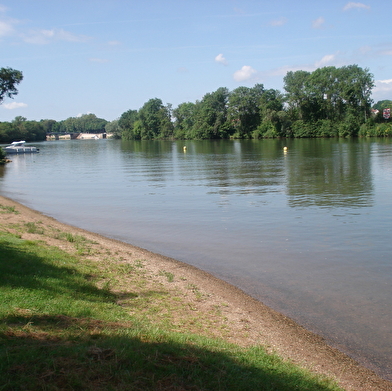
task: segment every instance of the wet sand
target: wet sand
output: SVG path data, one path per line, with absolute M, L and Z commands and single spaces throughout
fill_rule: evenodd
M 8 207 L 14 207 L 19 213 L 0 214 L 0 223 L 2 228 L 12 231 L 12 226 L 32 222 L 48 227 L 77 235 L 82 235 L 86 238 L 96 243 L 103 249 L 122 255 L 128 262 L 143 259 L 148 272 L 156 275 L 158 270 L 165 270 L 178 276 L 175 285 L 176 289 L 186 290 L 185 283 L 192 283 L 205 293 L 208 298 L 206 302 L 191 302 L 203 316 L 209 316 L 206 309 L 217 303 L 225 303 L 225 317 L 229 320 L 230 330 L 223 338 L 243 346 L 259 344 L 287 359 L 316 373 L 324 374 L 336 380 L 340 386 L 348 390 L 364 391 L 383 390 L 392 390 L 392 383 L 381 378 L 376 374 L 333 347 L 329 346 L 323 338 L 305 329 L 289 318 L 275 311 L 249 296 L 239 289 L 205 272 L 194 267 L 167 257 L 156 254 L 143 249 L 65 224 L 26 207 L 10 199 L 0 196 L 0 205 Z M 45 240 L 48 244 L 60 246 L 55 239 L 48 237 L 34 237 L 34 234 L 24 234 L 23 238 Z M 174 284 L 168 282 L 171 290 Z M 99 255 L 95 261 L 99 262 Z

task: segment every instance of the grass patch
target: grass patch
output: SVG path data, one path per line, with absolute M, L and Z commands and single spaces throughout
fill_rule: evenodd
M 8 213 L 19 214 L 19 213 L 14 206 L 5 206 L 0 204 L 0 213 Z
M 0 231 L 0 390 L 196 390 L 269 390 L 338 391 L 338 387 L 326 378 L 315 376 L 274 355 L 267 354 L 262 347 L 243 348 L 219 340 L 192 334 L 185 323 L 180 332 L 172 332 L 170 322 L 157 323 L 149 321 L 144 314 L 149 309 L 170 309 L 179 304 L 161 286 L 155 291 L 143 291 L 143 283 L 138 292 L 129 290 L 119 293 L 119 282 L 124 275 L 128 278 L 143 279 L 143 260 L 129 264 L 120 264 L 107 258 L 101 268 L 80 254 L 71 255 L 59 248 L 46 246 L 43 242 L 23 240 L 18 236 Z M 195 285 L 189 285 L 189 289 L 197 296 L 201 294 Z M 169 281 L 175 277 L 163 270 L 162 274 Z M 25 231 L 33 228 L 29 225 L 25 225 Z M 194 322 L 201 318 L 194 317 Z
M 25 223 L 25 228 L 26 226 L 27 233 L 40 234 L 44 234 L 44 230 L 41 226 L 40 228 L 36 223 L 32 222 L 27 222 L 29 223 Z
M 166 277 L 168 282 L 173 282 L 174 280 L 174 274 L 170 272 L 165 271 L 161 271 L 160 270 L 159 275 L 162 276 Z

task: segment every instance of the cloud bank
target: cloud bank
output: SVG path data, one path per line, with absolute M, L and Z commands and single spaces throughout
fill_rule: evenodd
M 344 6 L 343 11 L 346 11 L 352 9 L 370 9 L 371 7 L 366 5 L 362 3 L 357 2 L 349 2 Z
M 244 65 L 241 69 L 236 71 L 233 76 L 234 80 L 238 82 L 246 81 L 252 79 L 257 73 L 257 71 L 253 68 L 250 66 Z
M 87 42 L 90 38 L 86 36 L 82 35 L 76 35 L 72 33 L 62 29 L 52 29 L 50 30 L 42 29 L 40 30 L 30 30 L 29 33 L 23 35 L 23 40 L 28 43 L 35 44 L 48 44 L 54 41 L 81 42 Z
M 10 102 L 12 103 L 3 104 L 2 106 L 6 109 L 11 110 L 21 108 L 27 107 L 28 105 L 24 103 L 20 102 Z

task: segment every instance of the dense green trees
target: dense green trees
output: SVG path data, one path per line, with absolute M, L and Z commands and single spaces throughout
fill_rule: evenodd
M 19 71 L 8 67 L 6 68 L 0 68 L 0 105 L 6 97 L 11 98 L 19 92 L 16 87 L 23 79 L 23 74 Z M 36 137 L 40 130 L 32 128 L 34 127 L 31 123 L 19 125 L 20 123 L 25 121 L 18 121 L 18 118 L 22 119 L 22 117 L 18 117 L 14 120 L 17 122 L 11 124 L 7 122 L 0 122 L 0 142 L 5 143 L 10 142 L 11 138 L 14 133 L 19 133 L 26 134 L 30 128 L 32 131 L 32 137 Z
M 105 132 L 111 135 L 112 138 L 119 139 L 121 138 L 121 129 L 119 125 L 119 121 L 117 118 L 116 120 L 109 122 L 105 125 Z
M 15 86 L 20 83 L 23 79 L 23 74 L 19 71 L 8 67 L 6 68 L 0 68 L 0 105 L 5 97 L 13 98 L 18 92 Z
M 80 116 L 76 117 L 70 117 L 65 120 L 53 124 L 52 128 L 52 132 L 67 133 L 105 133 L 105 127 L 108 122 L 107 120 L 99 118 L 94 114 L 88 113 L 90 114 L 84 114 Z
M 153 99 L 146 103 L 139 111 L 131 110 L 121 116 L 119 123 L 123 138 L 142 139 L 158 139 L 162 138 L 193 139 L 291 137 L 347 137 L 357 135 L 362 125 L 371 123 L 371 92 L 374 85 L 373 75 L 367 69 L 363 69 L 355 64 L 338 68 L 331 66 L 317 69 L 313 72 L 303 71 L 288 72 L 284 78 L 285 95 L 275 89 L 266 90 L 262 84 L 257 84 L 252 88 L 241 86 L 230 92 L 227 88 L 219 88 L 213 92 L 205 94 L 200 101 L 182 103 L 172 111 L 163 105 L 159 99 Z
M 16 117 L 12 122 L 0 122 L 0 143 L 7 143 L 18 140 L 33 141 L 41 141 L 46 140 L 47 133 L 102 133 L 106 132 L 106 127 L 109 123 L 107 120 L 99 118 L 93 114 L 86 114 L 79 117 L 71 117 L 59 122 L 49 119 L 38 121 L 30 121 L 21 116 Z M 115 124 L 108 128 L 114 130 L 115 128 Z M 121 133 L 117 124 L 117 134 Z
M 19 116 L 11 122 L 0 122 L 0 143 L 9 143 L 13 141 L 19 140 L 32 141 L 41 141 L 46 139 L 46 131 L 41 120 L 40 122 L 34 121 L 28 121 L 25 117 Z
M 171 122 L 171 106 L 164 106 L 161 100 L 157 98 L 154 98 L 145 103 L 138 113 L 137 118 L 137 133 L 139 134 L 139 138 L 143 140 L 148 140 L 162 138 L 171 138 L 173 134 L 173 126 Z
M 229 93 L 227 88 L 220 87 L 214 92 L 205 94 L 201 101 L 196 102 L 193 119 L 193 125 L 186 138 L 195 139 L 215 139 L 226 138 L 227 132 L 227 105 Z
M 195 121 L 196 104 L 191 102 L 180 103 L 177 108 L 173 110 L 172 114 L 174 121 L 174 138 L 179 139 L 186 139 L 191 138 L 192 131 Z
M 277 90 L 265 90 L 263 85 L 257 84 L 252 88 L 240 87 L 231 92 L 226 88 L 221 87 L 210 93 L 205 94 L 200 101 L 182 103 L 172 111 L 170 105 L 164 106 L 159 99 L 153 99 L 147 102 L 139 111 L 130 110 L 122 114 L 119 121 L 123 139 L 209 139 L 238 138 L 250 138 L 255 137 L 254 133 L 263 120 L 268 120 L 269 125 L 274 129 L 274 135 L 278 136 L 282 128 L 279 114 L 283 107 L 282 95 Z
M 382 109 L 392 107 L 392 101 L 380 101 L 374 106 L 381 112 L 377 115 L 371 112 L 371 93 L 374 86 L 373 76 L 368 69 L 362 69 L 357 64 L 338 68 L 331 66 L 320 68 L 312 72 L 300 70 L 288 72 L 283 80 L 285 93 L 272 89 L 265 89 L 262 84 L 257 84 L 253 87 L 239 87 L 231 91 L 223 87 L 205 94 L 200 101 L 180 103 L 176 109 L 157 98 L 150 99 L 138 110 L 131 109 L 123 113 L 117 120 L 109 122 L 91 113 L 57 122 L 53 120 L 29 121 L 22 117 L 18 117 L 11 123 L 0 123 L 0 142 L 6 142 L 17 139 L 36 140 L 43 139 L 45 133 L 55 132 L 66 133 L 111 133 L 114 137 L 133 140 L 186 139 L 262 138 L 279 137 L 318 137 L 387 136 L 392 134 L 392 124 L 382 116 Z M 21 80 L 22 74 L 9 69 L 2 79 L 11 78 L 15 84 L 9 84 L 0 91 L 0 104 L 4 94 L 11 96 L 16 93 L 14 85 Z
M 304 71 L 288 72 L 284 79 L 284 87 L 286 94 L 287 110 L 293 122 L 292 133 L 293 137 L 326 136 L 352 136 L 357 134 L 361 125 L 367 121 L 371 113 L 371 91 L 374 86 L 373 76 L 367 69 L 363 69 L 356 65 L 351 65 L 339 68 L 331 67 L 320 68 L 311 73 Z
M 256 84 L 253 88 L 243 87 L 239 87 L 232 91 L 233 92 L 229 95 L 228 108 L 228 120 L 230 124 L 230 128 L 234 130 L 235 133 L 231 132 L 235 138 L 249 138 L 260 123 L 261 119 L 261 99 L 264 92 L 264 86 L 261 84 Z
M 154 98 L 145 103 L 139 111 L 133 110 L 129 110 L 121 115 L 118 123 L 120 128 L 122 129 L 122 137 L 125 139 L 143 140 L 162 139 L 169 139 L 173 137 L 173 125 L 171 121 L 171 105 L 164 106 L 161 100 L 157 98 Z
M 378 110 L 381 112 L 384 110 L 382 109 L 388 108 L 392 110 L 392 100 L 381 100 L 383 101 L 378 101 L 373 107 L 373 109 Z
M 5 151 L 1 148 L 0 149 L 0 164 L 5 164 L 6 160 L 5 161 L 6 155 Z
M 19 140 L 32 141 L 42 141 L 46 139 L 47 133 L 104 133 L 106 130 L 106 126 L 109 122 L 100 118 L 93 114 L 86 114 L 79 117 L 71 117 L 65 120 L 57 122 L 57 121 L 49 119 L 38 121 L 30 121 L 21 116 L 16 117 L 12 122 L 0 122 L 0 143 L 8 143 Z

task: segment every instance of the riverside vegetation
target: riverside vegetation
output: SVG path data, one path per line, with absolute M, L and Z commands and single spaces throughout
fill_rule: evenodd
M 185 283 L 185 293 L 174 286 L 178 276 L 166 270 L 158 270 L 153 274 L 147 273 L 144 259 L 136 259 L 131 262 L 116 250 L 110 251 L 82 235 L 66 232 L 37 220 L 31 221 L 21 218 L 17 220 L 19 212 L 16 206 L 0 205 L 0 368 L 1 390 L 250 390 L 342 390 L 335 383 L 324 377 L 312 374 L 260 346 L 245 347 L 228 342 L 229 325 L 223 313 L 224 303 L 217 304 L 208 313 L 198 316 L 195 306 L 210 299 L 196 284 Z
M 28 121 L 25 117 L 18 116 L 11 122 L 0 122 L 0 142 L 4 143 L 16 140 L 36 141 L 45 140 L 47 133 L 111 133 L 114 137 L 133 140 L 229 139 L 271 138 L 280 137 L 293 138 L 310 137 L 368 137 L 373 136 L 386 137 L 392 135 L 392 124 L 389 119 L 383 118 L 382 112 L 384 108 L 391 108 L 391 101 L 379 101 L 374 107 L 378 112 L 372 111 L 372 101 L 371 96 L 374 85 L 373 75 L 367 70 L 355 65 L 350 65 L 337 68 L 332 66 L 320 68 L 312 72 L 299 70 L 288 72 L 284 78 L 284 93 L 274 89 L 266 89 L 262 83 L 250 88 L 242 86 L 230 91 L 226 88 L 222 87 L 213 92 L 205 94 L 202 99 L 195 102 L 184 102 L 173 108 L 171 104 L 164 104 L 160 98 L 152 98 L 139 109 L 131 109 L 121 114 L 119 118 L 110 122 L 91 114 L 68 118 L 62 121 L 47 119 L 39 121 Z M 17 94 L 14 88 L 12 95 Z

